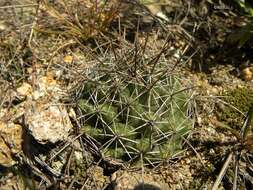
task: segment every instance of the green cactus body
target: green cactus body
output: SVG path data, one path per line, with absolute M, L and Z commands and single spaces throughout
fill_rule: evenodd
M 182 137 L 188 133 L 192 125 L 192 121 L 187 114 L 190 96 L 189 92 L 184 90 L 178 77 L 171 75 L 165 74 L 161 76 L 148 74 L 141 74 L 141 80 L 126 78 L 127 73 L 120 74 L 115 71 L 119 68 L 114 68 L 115 70 L 93 82 L 89 81 L 84 86 L 82 99 L 78 102 L 83 114 L 82 118 L 86 124 L 83 127 L 84 132 L 96 139 L 102 155 L 129 161 L 135 164 L 141 162 L 147 164 L 151 164 L 169 158 L 182 150 Z M 145 73 L 144 71 L 139 73 Z

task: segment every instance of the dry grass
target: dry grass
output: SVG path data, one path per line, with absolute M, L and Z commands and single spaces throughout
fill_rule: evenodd
M 81 40 L 86 40 L 92 38 L 99 35 L 107 30 L 112 21 L 115 20 L 119 13 L 120 2 L 118 3 L 114 3 L 111 1 L 91 1 L 87 0 L 69 1 L 58 0 L 53 3 L 43 0 L 40 4 L 41 14 L 41 18 L 35 28 L 36 31 L 51 34 L 61 34 L 71 38 L 77 38 Z M 48 19 L 43 19 L 44 16 Z

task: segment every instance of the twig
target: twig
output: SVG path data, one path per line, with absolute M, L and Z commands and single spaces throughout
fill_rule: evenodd
M 240 154 L 238 151 L 235 155 L 235 160 L 234 173 L 233 188 L 233 190 L 237 190 L 237 182 L 238 174 L 239 166 Z
M 20 8 L 31 7 L 35 7 L 39 5 L 37 4 L 27 4 L 25 5 L 15 5 L 1 6 L 0 9 L 4 9 L 15 8 Z
M 40 4 L 37 4 L 36 13 L 34 19 L 32 23 L 31 31 L 30 32 L 28 41 L 28 45 L 31 51 L 33 52 L 33 49 L 31 45 L 31 41 L 33 36 L 34 30 L 34 28 L 37 22 L 39 10 Z
M 71 142 L 66 143 L 65 147 L 64 145 L 63 147 L 64 148 L 62 148 L 54 155 L 49 159 L 50 162 L 59 154 L 66 148 L 81 136 L 84 134 L 82 133 L 80 134 L 70 141 Z
M 196 150 L 187 139 L 182 136 L 182 138 L 186 143 L 186 144 L 190 146 L 190 147 L 196 155 L 203 166 L 206 167 L 203 161 L 203 160 L 200 155 Z
M 233 152 L 230 152 L 230 153 L 227 158 L 217 178 L 212 188 L 212 190 L 218 190 L 218 187 L 222 180 L 231 161 L 233 156 Z

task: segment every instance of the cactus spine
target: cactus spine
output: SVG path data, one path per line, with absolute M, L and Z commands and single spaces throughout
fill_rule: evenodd
M 139 66 L 116 64 L 118 63 L 100 65 L 97 70 L 96 77 L 88 81 L 84 84 L 82 97 L 78 103 L 83 113 L 82 117 L 85 123 L 83 130 L 95 139 L 99 145 L 100 150 L 103 155 L 136 163 L 141 160 L 144 164 L 154 164 L 172 156 L 182 149 L 182 137 L 188 133 L 192 125 L 192 120 L 188 117 L 187 112 L 189 105 L 190 93 L 181 85 L 181 79 L 176 75 L 168 74 L 168 67 L 165 62 L 159 62 L 159 64 L 148 66 L 143 61 Z M 134 76 L 130 75 L 133 70 L 135 70 Z

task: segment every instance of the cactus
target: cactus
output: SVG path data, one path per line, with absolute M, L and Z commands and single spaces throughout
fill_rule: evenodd
M 187 114 L 189 105 L 190 95 L 188 91 L 183 89 L 180 77 L 163 72 L 168 67 L 164 64 L 159 64 L 155 67 L 139 67 L 137 71 L 138 75 L 133 77 L 129 76 L 128 71 L 131 66 L 123 66 L 118 64 L 110 65 L 101 65 L 96 74 L 97 78 L 88 81 L 84 83 L 82 96 L 78 103 L 82 111 L 82 118 L 85 124 L 82 129 L 85 133 L 93 137 L 97 142 L 103 156 L 107 156 L 135 163 L 140 163 L 153 164 L 159 162 L 172 156 L 179 152 L 182 148 L 182 137 L 188 133 L 192 125 L 192 121 Z M 107 70 L 106 74 L 103 70 Z

